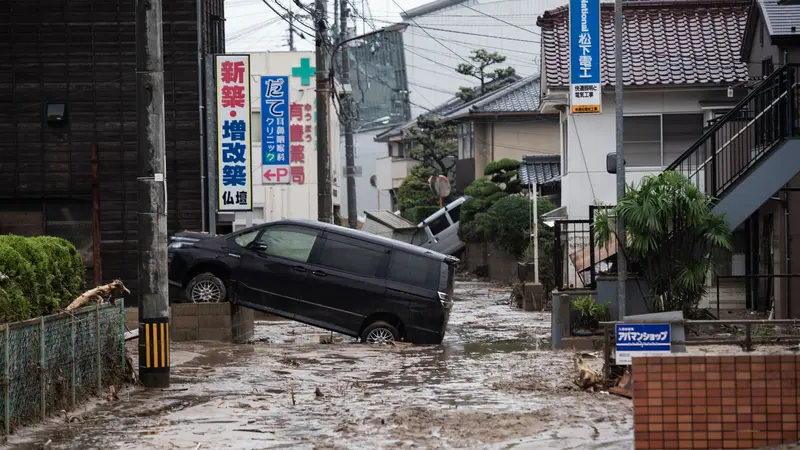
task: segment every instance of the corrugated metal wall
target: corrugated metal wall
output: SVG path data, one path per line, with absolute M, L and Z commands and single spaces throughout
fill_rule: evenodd
M 135 1 L 129 0 L 0 0 L 0 208 L 5 211 L 14 209 L 12 199 L 22 200 L 28 205 L 37 203 L 44 219 L 49 204 L 72 204 L 82 210 L 91 198 L 91 147 L 96 142 L 99 149 L 100 196 L 103 279 L 121 278 L 135 290 L 137 275 L 137 189 L 135 57 Z M 196 39 L 196 0 L 172 0 L 164 2 L 164 59 L 169 230 L 201 229 L 200 158 Z M 48 103 L 66 103 L 67 121 L 62 125 L 49 125 L 45 116 Z M 222 16 L 222 0 L 205 0 L 205 26 L 212 28 L 212 15 Z M 64 230 L 60 231 L 81 242 L 84 229 Z M 8 228 L 12 215 L 0 213 L 0 229 Z M 204 36 L 223 41 L 221 25 L 216 33 L 208 29 Z M 42 232 L 53 232 L 43 223 Z M 220 43 L 206 48 L 222 49 Z

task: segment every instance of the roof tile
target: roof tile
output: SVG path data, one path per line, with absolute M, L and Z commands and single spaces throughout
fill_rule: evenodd
M 677 84 L 708 84 L 741 82 L 749 79 L 747 66 L 738 56 L 747 19 L 749 0 L 654 0 L 624 2 L 624 32 L 623 79 L 626 86 Z M 547 12 L 536 23 L 541 27 L 546 80 L 549 86 L 567 86 L 569 82 L 569 7 L 563 6 Z M 614 3 L 601 3 L 601 80 L 606 86 L 615 84 Z

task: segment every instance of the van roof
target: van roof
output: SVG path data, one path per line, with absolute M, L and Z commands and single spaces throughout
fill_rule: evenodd
M 368 242 L 387 246 L 391 248 L 405 251 L 413 254 L 451 263 L 458 262 L 457 258 L 424 248 L 370 233 L 341 226 L 322 222 L 304 219 L 285 219 L 280 221 L 271 222 L 271 224 L 290 224 L 301 225 L 354 238 Z

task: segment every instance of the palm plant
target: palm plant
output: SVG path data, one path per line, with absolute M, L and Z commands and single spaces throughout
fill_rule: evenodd
M 638 186 L 629 185 L 626 194 L 613 209 L 600 209 L 596 216 L 594 231 L 597 245 L 604 248 L 613 237 L 616 241 L 615 220 L 625 220 L 627 235 L 627 256 L 630 262 L 637 266 L 648 283 L 651 295 L 663 311 L 682 310 L 688 318 L 706 292 L 705 279 L 712 265 L 712 254 L 715 249 L 731 249 L 731 230 L 723 216 L 712 213 L 714 199 L 701 191 L 682 174 L 670 171 L 657 175 L 644 177 Z

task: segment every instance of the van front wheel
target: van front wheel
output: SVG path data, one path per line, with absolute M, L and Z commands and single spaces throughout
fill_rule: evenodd
M 362 333 L 361 338 L 362 343 L 381 345 L 390 344 L 395 341 L 399 341 L 399 332 L 395 327 L 384 321 L 376 321 L 367 327 Z

